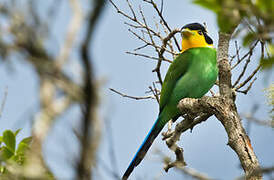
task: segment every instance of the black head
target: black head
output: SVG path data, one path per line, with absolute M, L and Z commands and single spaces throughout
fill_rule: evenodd
M 182 31 L 184 29 L 196 30 L 200 30 L 203 34 L 207 43 L 209 44 L 213 44 L 213 40 L 207 35 L 207 31 L 205 27 L 199 23 L 192 23 L 188 24 L 182 27 Z
M 200 30 L 204 32 L 207 32 L 204 26 L 199 23 L 192 23 L 188 24 L 182 27 L 182 29 L 186 29 L 187 28 L 191 30 Z

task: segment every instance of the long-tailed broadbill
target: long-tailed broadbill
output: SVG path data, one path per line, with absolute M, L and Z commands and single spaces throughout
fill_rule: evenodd
M 128 167 L 122 178 L 124 180 L 128 179 L 128 178 L 134 169 L 142 160 L 155 139 L 169 120 L 175 121 L 181 114 L 177 106 L 180 100 L 184 98 L 200 98 L 208 92 L 214 84 L 217 78 L 218 72 L 216 60 L 216 51 L 213 47 L 213 42 L 204 26 L 198 23 L 191 23 L 183 26 L 181 30 L 182 40 L 182 49 L 180 53 L 173 61 L 169 67 L 162 85 L 160 100 L 159 114 L 157 119 Z

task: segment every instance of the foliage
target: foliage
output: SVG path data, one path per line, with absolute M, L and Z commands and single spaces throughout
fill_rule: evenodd
M 230 1 L 222 0 L 194 0 L 194 3 L 203 7 L 210 10 L 216 14 L 217 18 L 218 25 L 221 31 L 226 33 L 233 32 L 236 27 L 240 24 L 244 27 L 240 30 L 244 31 L 243 46 L 248 46 L 255 42 L 259 40 L 263 43 L 268 45 L 269 48 L 266 56 L 261 59 L 261 64 L 263 69 L 269 69 L 273 67 L 274 63 L 273 43 L 273 39 L 274 13 L 274 0 L 253 0 L 255 1 L 247 0 L 228 0 Z M 247 28 L 250 31 L 245 32 Z
M 261 59 L 261 64 L 263 69 L 271 69 L 274 65 L 274 44 L 269 44 L 268 47 L 268 57 L 266 58 Z
M 3 174 L 7 173 L 7 165 L 18 165 L 20 166 L 24 164 L 26 151 L 27 149 L 28 151 L 32 138 L 30 137 L 25 138 L 18 143 L 17 145 L 16 141 L 16 137 L 20 131 L 22 129 L 19 129 L 14 132 L 10 130 L 6 130 L 4 131 L 2 136 L 0 136 L 0 164 L 1 162 L 0 169 L 0 175 Z

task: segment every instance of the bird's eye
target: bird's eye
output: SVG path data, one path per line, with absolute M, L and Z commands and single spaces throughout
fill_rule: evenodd
M 203 34 L 202 31 L 198 31 L 198 34 L 201 35 Z

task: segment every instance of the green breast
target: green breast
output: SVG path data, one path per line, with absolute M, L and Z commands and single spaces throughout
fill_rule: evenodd
M 173 115 L 179 113 L 177 106 L 178 102 L 182 99 L 187 97 L 192 98 L 199 98 L 205 95 L 215 83 L 217 78 L 218 72 L 216 60 L 216 50 L 212 48 L 193 48 L 183 52 L 188 54 L 186 55 L 188 63 L 186 72 L 178 79 L 173 89 L 167 104 L 166 103 L 167 113 Z
M 181 79 L 186 83 L 181 84 L 183 85 L 182 86 L 186 85 L 187 87 L 192 89 L 192 90 L 188 92 L 187 97 L 198 98 L 199 98 L 206 94 L 214 84 L 216 81 L 218 73 L 216 57 L 216 50 L 212 48 L 192 48 L 194 49 L 190 49 L 190 53 L 194 54 L 193 55 L 188 70 L 185 75 L 187 76 L 186 80 Z M 186 82 L 188 80 L 191 82 Z
M 192 98 L 199 98 L 205 95 L 215 83 L 217 78 L 218 72 L 216 60 L 216 50 L 212 48 L 203 47 L 205 48 L 192 48 L 185 51 L 183 53 L 176 57 L 172 64 L 171 64 L 167 73 L 162 87 L 160 103 L 160 117 L 161 121 L 159 124 L 162 126 L 170 119 L 180 115 L 179 108 L 178 110 L 177 106 L 180 100 L 187 97 Z

